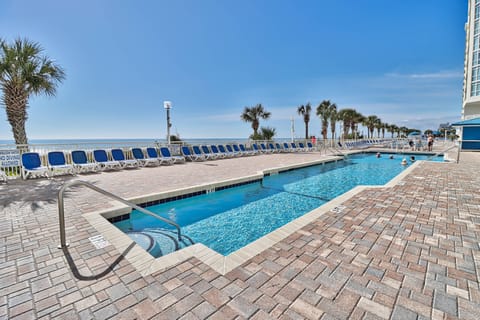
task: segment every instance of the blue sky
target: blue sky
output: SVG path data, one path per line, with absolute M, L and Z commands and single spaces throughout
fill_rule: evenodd
M 290 137 L 290 118 L 295 117 L 296 135 L 302 137 L 304 130 L 303 120 L 296 113 L 296 107 L 310 101 L 315 108 L 323 99 L 330 99 L 340 108 L 354 108 L 365 115 L 375 114 L 385 122 L 418 129 L 437 128 L 439 123 L 460 120 L 465 38 L 464 26 L 467 16 L 467 0 L 408 0 L 396 1 L 374 0 L 247 0 L 105 1 L 1 0 L 0 5 L 0 37 L 8 41 L 20 36 L 39 42 L 47 54 L 66 69 L 67 79 L 59 88 L 56 98 L 35 97 L 30 102 L 27 132 L 30 139 L 91 138 L 164 138 L 166 134 L 166 119 L 163 100 L 173 101 L 172 118 L 173 132 L 178 132 L 182 138 L 214 138 L 231 137 L 246 138 L 251 132 L 250 125 L 239 120 L 244 107 L 261 103 L 273 116 L 260 124 L 276 128 L 278 137 Z M 12 139 L 11 130 L 4 111 L 0 113 L 0 139 Z M 320 135 L 320 120 L 312 115 L 310 134 Z

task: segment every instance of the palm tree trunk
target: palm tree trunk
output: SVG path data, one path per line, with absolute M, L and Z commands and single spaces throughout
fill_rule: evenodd
M 308 129 L 308 123 L 309 122 L 305 121 L 305 139 L 307 140 L 309 138 Z
M 4 91 L 4 102 L 6 110 L 8 120 L 11 126 L 14 137 L 15 142 L 17 145 L 24 144 L 28 144 L 27 136 L 25 129 L 25 123 L 27 119 L 27 114 L 26 110 L 27 108 L 28 94 L 24 90 L 12 87 L 7 87 Z

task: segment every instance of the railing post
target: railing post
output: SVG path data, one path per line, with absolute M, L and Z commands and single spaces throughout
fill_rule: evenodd
M 76 185 L 82 185 L 100 193 L 104 195 L 112 198 L 124 204 L 145 214 L 149 215 L 166 223 L 171 225 L 177 229 L 178 240 L 181 241 L 181 231 L 180 226 L 176 223 L 168 219 L 162 217 L 136 205 L 126 200 L 104 190 L 90 183 L 80 180 L 76 180 L 65 183 L 61 188 L 58 195 L 59 224 L 60 232 L 60 238 L 61 244 L 57 247 L 60 249 L 68 247 L 69 245 L 66 241 L 65 227 L 64 206 L 64 198 L 63 194 L 67 188 Z
M 59 218 L 60 238 L 60 244 L 57 248 L 62 249 L 68 247 L 69 245 L 66 241 L 65 223 L 64 212 L 64 199 L 63 194 L 65 189 L 68 185 L 69 184 L 64 184 L 61 188 L 58 195 L 58 204 Z

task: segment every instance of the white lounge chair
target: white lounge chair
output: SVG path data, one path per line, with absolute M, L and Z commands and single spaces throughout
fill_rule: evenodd
M 95 161 L 99 166 L 99 168 L 103 170 L 110 169 L 114 170 L 117 169 L 121 169 L 122 167 L 121 163 L 117 161 L 112 161 L 108 159 L 108 156 L 105 150 L 101 149 L 98 149 L 93 151 L 93 157 Z
M 75 172 L 79 173 L 94 172 L 98 171 L 99 167 L 97 163 L 88 162 L 87 156 L 85 151 L 81 150 L 75 150 L 71 152 L 72 161 Z
M 118 161 L 123 169 L 128 167 L 131 168 L 135 168 L 139 165 L 137 160 L 131 159 L 126 159 L 125 155 L 122 149 L 112 149 L 111 152 L 111 156 L 112 154 L 113 161 Z
M 75 173 L 73 165 L 69 164 L 66 163 L 65 155 L 64 152 L 60 151 L 50 151 L 47 155 L 49 169 L 52 176 L 59 174 L 70 174 L 74 175 Z
M 147 166 L 152 165 L 157 166 L 161 163 L 158 160 L 158 159 L 149 158 L 145 157 L 145 156 L 141 148 L 132 148 L 132 154 L 136 161 L 137 160 L 139 162 L 140 166 Z
M 28 152 L 22 154 L 21 160 L 22 168 L 22 175 L 23 179 L 27 179 L 29 177 L 44 177 L 49 178 L 49 171 L 50 171 L 48 167 L 42 165 L 40 157 L 38 153 L 34 152 Z

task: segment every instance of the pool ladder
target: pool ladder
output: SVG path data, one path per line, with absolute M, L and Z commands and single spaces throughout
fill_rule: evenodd
M 151 216 L 164 222 L 171 225 L 177 229 L 178 240 L 181 241 L 182 237 L 180 227 L 179 225 L 171 220 L 162 217 L 150 211 L 143 208 L 124 199 L 94 185 L 88 182 L 80 180 L 74 180 L 76 181 L 71 181 L 64 184 L 59 191 L 58 196 L 59 225 L 60 229 L 60 240 L 61 244 L 57 247 L 60 249 L 68 247 L 69 244 L 66 241 L 65 227 L 64 208 L 64 192 L 69 188 L 73 186 L 84 186 L 99 193 L 114 199 L 122 203 L 147 215 Z

